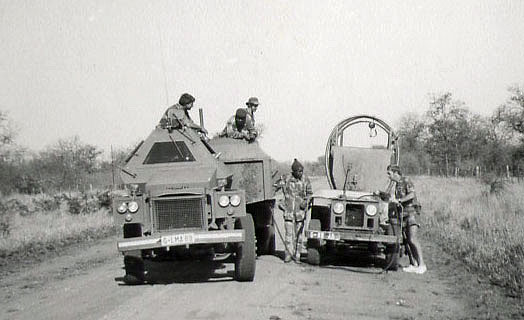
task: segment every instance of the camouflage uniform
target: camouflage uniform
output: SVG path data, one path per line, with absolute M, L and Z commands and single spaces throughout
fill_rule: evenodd
M 248 113 L 247 115 L 244 128 L 241 130 L 238 129 L 236 123 L 236 116 L 234 115 L 227 121 L 226 126 L 219 135 L 219 136 L 223 137 L 227 137 L 237 139 L 245 139 L 249 141 L 255 140 L 257 136 L 257 133 L 253 125 L 253 123 Z
M 303 240 L 303 229 L 307 204 L 307 198 L 313 194 L 311 184 L 309 178 L 303 175 L 301 179 L 297 179 L 293 175 L 289 175 L 286 179 L 283 192 L 284 192 L 285 202 L 284 222 L 285 230 L 285 243 L 289 251 L 295 253 L 296 257 L 300 259 L 300 252 Z M 290 254 L 286 251 L 286 257 Z
M 190 117 L 189 114 L 185 108 L 181 105 L 177 103 L 166 110 L 161 120 L 161 123 L 163 119 L 173 120 L 177 120 L 182 126 L 186 126 L 195 129 L 200 129 L 200 126 L 195 123 L 194 122 Z

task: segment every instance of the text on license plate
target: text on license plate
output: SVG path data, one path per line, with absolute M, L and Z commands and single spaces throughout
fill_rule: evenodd
M 162 236 L 161 239 L 161 245 L 164 246 L 170 246 L 181 245 L 190 244 L 194 243 L 194 234 L 192 233 L 186 233 L 184 234 L 179 234 L 167 236 Z
M 312 238 L 322 239 L 329 240 L 340 240 L 340 234 L 336 232 L 329 232 L 313 231 L 309 231 L 309 237 Z

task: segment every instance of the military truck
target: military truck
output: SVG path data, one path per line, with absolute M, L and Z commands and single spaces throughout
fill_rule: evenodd
M 271 159 L 262 152 L 257 143 L 224 138 L 213 141 L 177 121 L 165 121 L 156 127 L 147 138 L 136 147 L 121 168 L 121 176 L 128 192 L 113 199 L 113 208 L 116 224 L 123 232 L 117 242 L 117 249 L 124 254 L 125 275 L 124 283 L 137 284 L 147 281 L 144 260 L 169 258 L 182 259 L 233 259 L 236 281 L 250 281 L 254 280 L 256 254 L 274 253 L 274 236 L 272 214 L 274 203 L 272 183 Z
M 399 164 L 399 147 L 396 135 L 388 124 L 374 116 L 360 115 L 341 120 L 333 129 L 326 144 L 325 157 L 325 170 L 330 189 L 316 191 L 311 199 L 305 230 L 307 241 L 307 260 L 310 264 L 318 265 L 325 254 L 347 252 L 347 249 L 365 250 L 378 254 L 385 251 L 387 266 L 391 269 L 396 269 L 399 255 L 397 236 L 393 235 L 391 229 L 387 228 L 387 203 L 381 199 L 375 190 L 385 190 L 388 183 L 386 169 L 389 164 Z

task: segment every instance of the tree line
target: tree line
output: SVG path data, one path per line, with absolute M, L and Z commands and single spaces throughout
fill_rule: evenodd
M 407 113 L 401 116 L 396 132 L 399 137 L 401 153 L 400 157 L 401 165 L 407 174 L 427 174 L 449 176 L 469 176 L 485 174 L 524 176 L 524 91 L 521 86 L 515 85 L 508 88 L 508 98 L 488 116 L 482 116 L 471 111 L 464 103 L 457 99 L 449 92 L 431 95 L 426 111 L 421 113 Z M 0 193 L 5 194 L 13 192 L 34 193 L 83 188 L 87 185 L 104 186 L 120 182 L 118 172 L 112 176 L 113 161 L 118 166 L 133 148 L 120 148 L 113 152 L 110 160 L 102 158 L 103 151 L 97 146 L 84 143 L 76 136 L 62 139 L 38 152 L 31 151 L 17 144 L 16 139 L 17 132 L 5 111 L 0 110 Z M 324 175 L 324 157 L 320 156 L 314 161 L 303 161 L 305 171 L 310 175 Z M 280 174 L 290 173 L 289 163 L 274 163 Z
M 401 153 L 401 165 L 405 171 L 411 174 L 427 174 L 449 176 L 469 176 L 486 174 L 524 176 L 524 90 L 515 84 L 508 89 L 509 97 L 488 116 L 482 116 L 471 111 L 462 101 L 455 99 L 450 92 L 431 96 L 427 110 L 421 114 L 409 113 L 403 115 L 397 126 L 397 133 L 399 137 Z

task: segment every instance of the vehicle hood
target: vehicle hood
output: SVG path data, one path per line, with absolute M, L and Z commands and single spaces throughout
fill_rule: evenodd
M 352 191 L 346 190 L 347 191 L 330 189 L 326 189 L 324 190 L 319 190 L 313 194 L 313 198 L 339 199 L 345 198 L 349 200 L 367 201 L 371 201 L 375 202 L 379 200 L 376 196 L 369 192 L 356 191 Z
M 151 174 L 147 180 L 148 190 L 154 188 L 157 186 L 170 186 L 175 189 L 194 188 L 210 188 L 216 186 L 216 168 L 206 167 L 199 167 L 195 168 L 172 168 L 160 170 L 156 170 Z

